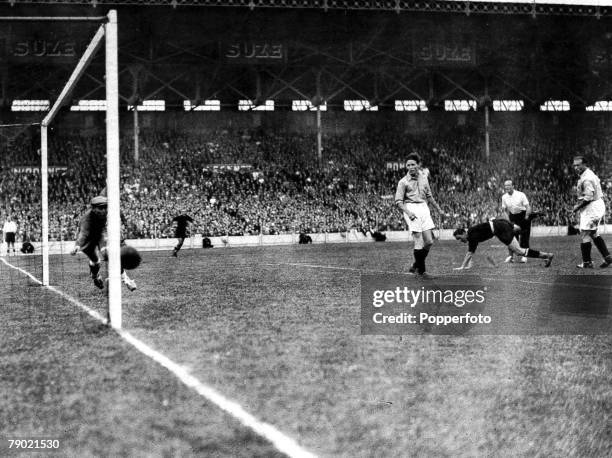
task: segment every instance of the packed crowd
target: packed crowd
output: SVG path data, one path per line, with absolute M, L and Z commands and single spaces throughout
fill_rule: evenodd
M 490 159 L 484 158 L 482 134 L 474 129 L 457 128 L 439 134 L 411 135 L 387 130 L 325 137 L 321 164 L 317 159 L 314 136 L 305 134 L 260 132 L 239 133 L 224 131 L 199 135 L 172 133 L 146 133 L 142 135 L 137 164 L 133 156 L 132 139 L 122 140 L 122 211 L 125 217 L 125 237 L 130 238 L 172 237 L 172 218 L 180 213 L 189 213 L 196 220 L 191 232 L 208 236 L 316 232 L 342 232 L 352 229 L 372 231 L 405 230 L 403 219 L 393 200 L 395 188 L 404 171 L 397 167 L 387 167 L 388 163 L 402 164 L 407 154 L 414 151 L 421 153 L 437 200 L 449 216 L 438 221 L 441 227 L 453 227 L 475 223 L 500 214 L 500 199 L 504 180 L 513 179 L 516 188 L 528 194 L 534 209 L 544 213 L 534 224 L 565 225 L 574 223 L 569 210 L 575 198 L 572 187 L 577 180 L 569 166 L 571 154 L 581 153 L 590 158 L 608 197 L 612 195 L 612 156 L 607 138 L 549 137 L 532 139 L 510 133 L 493 136 Z M 51 138 L 49 163 L 58 166 L 49 176 L 50 238 L 57 240 L 73 240 L 80 216 L 91 198 L 105 187 L 105 141 L 103 137 L 59 137 Z M 38 165 L 39 159 L 35 141 L 21 135 L 5 146 L 0 163 L 0 214 L 9 213 L 16 219 L 22 239 L 38 240 L 41 232 L 40 174 L 24 167 Z

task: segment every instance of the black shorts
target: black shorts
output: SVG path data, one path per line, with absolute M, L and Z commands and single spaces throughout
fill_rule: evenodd
M 175 234 L 175 238 L 187 238 L 187 234 L 186 231 L 176 231 Z
M 510 222 L 506 220 L 499 220 L 495 219 L 497 220 L 493 220 L 494 235 L 503 243 L 508 246 L 512 241 L 514 237 L 514 225 Z
M 15 242 L 15 233 L 11 232 L 7 232 L 6 234 L 5 232 L 5 242 L 8 243 L 14 244 Z

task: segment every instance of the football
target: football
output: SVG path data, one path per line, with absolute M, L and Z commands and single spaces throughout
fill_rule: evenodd
M 126 270 L 130 270 L 135 269 L 139 266 L 142 260 L 141 256 L 137 249 L 133 247 L 128 245 L 124 245 L 121 248 L 120 256 L 121 254 L 121 267 Z

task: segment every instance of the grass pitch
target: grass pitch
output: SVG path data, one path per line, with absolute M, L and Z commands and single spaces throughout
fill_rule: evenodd
M 140 287 L 134 294 L 124 289 L 124 328 L 266 422 L 271 423 L 312 452 L 322 456 L 612 456 L 612 338 L 608 335 L 525 335 L 462 335 L 364 336 L 360 334 L 360 273 L 406 272 L 410 264 L 411 247 L 400 242 L 353 245 L 321 245 L 180 251 L 178 259 L 165 252 L 143 253 L 143 265 L 131 275 Z M 0 437 L 48 437 L 61 439 L 61 456 L 271 456 L 278 454 L 272 446 L 181 384 L 172 374 L 154 363 L 64 299 L 0 263 L 0 292 L 2 299 Z M 585 273 L 573 268 L 579 260 L 578 240 L 572 238 L 532 239 L 534 247 L 557 253 L 552 267 L 544 270 L 540 261 L 492 267 L 485 257 L 503 261 L 505 248 L 484 243 L 479 247 L 472 272 L 493 288 L 489 308 L 513 317 L 528 316 L 544 304 L 558 275 L 584 275 L 585 284 L 594 276 L 612 279 L 612 271 L 596 270 Z M 106 297 L 90 282 L 84 257 L 54 256 L 52 282 L 60 290 L 103 313 Z M 466 249 L 455 242 L 439 242 L 428 259 L 431 275 L 440 278 L 453 274 Z M 610 315 L 593 317 L 579 315 L 558 317 L 575 330 L 595 319 L 610 329 Z M 40 277 L 39 257 L 8 258 L 16 265 Z

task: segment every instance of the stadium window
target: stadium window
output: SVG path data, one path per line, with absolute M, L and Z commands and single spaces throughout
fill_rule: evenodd
M 476 111 L 477 107 L 477 102 L 474 100 L 444 100 L 445 111 L 468 111 L 472 110 Z
M 395 100 L 395 111 L 429 111 L 425 101 L 421 100 Z
M 251 100 L 239 100 L 238 107 L 239 111 L 274 111 L 274 100 L 267 100 L 262 104 L 257 105 Z
M 317 111 L 317 107 L 309 100 L 292 100 L 292 111 Z M 318 110 L 323 111 L 327 111 L 327 103 L 325 102 L 322 104 L 318 105 Z
M 552 111 L 556 112 L 565 111 L 570 111 L 570 105 L 569 101 L 565 100 L 549 100 L 544 102 L 540 107 L 540 111 Z
M 77 104 L 70 107 L 70 111 L 106 111 L 106 100 L 79 100 Z
M 13 100 L 11 108 L 11 111 L 48 111 L 50 108 L 50 100 Z
M 137 111 L 165 111 L 165 100 L 147 100 L 142 102 L 142 104 L 137 106 Z M 135 106 L 129 105 L 127 106 L 128 111 L 133 111 Z
M 221 105 L 219 100 L 205 100 L 203 104 L 195 104 L 188 100 L 184 100 L 183 105 L 185 111 L 220 111 Z
M 522 111 L 524 104 L 524 100 L 493 100 L 493 111 Z
M 344 111 L 378 111 L 378 105 L 371 105 L 368 100 L 344 100 Z
M 594 104 L 586 107 L 586 111 L 612 111 L 612 101 L 596 101 Z

